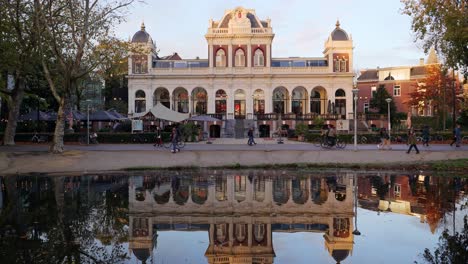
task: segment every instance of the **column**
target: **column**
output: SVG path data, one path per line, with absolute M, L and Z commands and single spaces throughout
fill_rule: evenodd
M 215 113 L 215 103 L 216 97 L 215 92 L 216 92 L 213 86 L 212 86 L 208 88 L 207 93 L 207 113 Z
M 191 95 L 188 96 L 189 104 L 189 114 L 194 114 L 193 103 L 193 96 Z
M 129 114 L 133 114 L 135 111 L 135 92 L 132 86 L 129 83 L 128 92 L 128 112 Z
M 266 84 L 268 85 L 265 85 L 264 93 L 265 99 L 265 113 L 271 113 L 273 112 L 272 101 L 272 93 L 271 84 Z
M 249 43 L 249 45 L 247 45 L 247 52 L 246 56 L 247 62 L 247 66 L 248 68 L 252 67 L 252 47 Z
M 215 232 L 214 224 L 212 223 L 210 223 L 209 232 L 209 242 L 210 246 L 214 245 L 214 230 Z
M 256 89 L 252 89 L 252 86 L 250 86 L 249 89 L 247 89 L 245 90 L 246 94 L 246 118 L 249 117 L 249 113 L 250 115 L 250 116 L 253 120 L 253 91 Z
M 227 95 L 227 100 L 226 112 L 229 118 L 231 116 L 233 119 L 234 117 L 234 92 L 232 88 L 232 85 L 228 85 L 230 86 L 228 90 L 226 91 Z
M 227 196 L 229 204 L 234 202 L 234 178 L 232 177 L 227 177 L 227 182 L 226 186 L 227 190 Z
M 347 114 L 346 119 L 352 118 L 353 117 L 349 114 L 352 113 L 353 113 L 353 105 L 354 101 L 352 91 L 352 85 L 351 88 L 345 89 L 346 93 L 346 110 Z M 357 108 L 356 110 L 358 110 Z
M 233 234 L 234 232 L 233 228 L 234 226 L 232 219 L 233 218 L 231 218 L 228 225 L 229 231 L 228 230 L 229 238 L 229 246 L 231 247 L 233 246 L 234 238 Z
M 211 69 L 214 65 L 213 60 L 214 62 L 213 53 L 213 45 L 211 43 L 209 44 L 208 53 L 209 66 Z
M 228 50 L 226 56 L 227 61 L 228 59 L 228 66 L 230 69 L 233 65 L 232 64 L 232 53 L 233 49 L 232 48 L 232 44 L 228 45 Z
M 267 246 L 270 246 L 268 247 L 272 246 L 272 236 L 271 223 L 268 223 L 267 226 Z
M 252 234 L 253 232 L 252 223 L 249 223 L 248 226 L 248 247 L 250 248 L 252 245 Z
M 266 65 L 265 66 L 269 68 L 271 65 L 271 45 L 267 44 L 269 45 L 266 45 L 266 57 L 265 61 Z

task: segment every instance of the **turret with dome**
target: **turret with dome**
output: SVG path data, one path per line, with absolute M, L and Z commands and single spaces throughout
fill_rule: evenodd
M 150 36 L 146 31 L 144 22 L 142 22 L 141 27 L 141 29 L 134 34 L 132 38 L 132 43 L 146 43 L 151 42 L 152 44 L 152 40 Z

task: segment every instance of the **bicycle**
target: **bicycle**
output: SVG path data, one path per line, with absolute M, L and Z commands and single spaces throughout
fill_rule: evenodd
M 362 135 L 358 135 L 357 139 L 357 143 L 360 144 L 366 144 L 368 141 L 367 137 Z M 354 134 L 351 139 L 351 142 L 354 143 Z
M 336 138 L 335 144 L 332 144 L 331 140 L 325 137 L 323 137 L 321 141 L 321 145 L 320 146 L 325 149 L 329 149 L 333 147 L 334 146 L 339 149 L 344 149 L 346 146 L 347 145 L 345 141 L 340 139 L 341 138 Z
M 80 136 L 78 140 L 80 145 L 87 145 L 88 143 L 87 136 L 85 135 L 81 135 L 83 136 Z M 97 135 L 94 136 L 92 133 L 90 136 L 89 134 L 89 144 L 99 144 L 99 142 L 97 140 Z
M 36 132 L 31 139 L 31 142 L 36 143 L 44 143 L 49 141 L 48 138 L 48 136 L 44 135 L 38 135 Z
M 134 143 L 140 143 L 140 144 L 144 143 L 148 143 L 148 139 L 139 134 L 133 134 L 131 137 L 131 142 Z
M 464 145 L 468 144 L 468 136 L 463 136 L 461 141 L 463 145 L 464 143 Z
M 176 147 L 177 148 L 179 148 L 180 149 L 185 147 L 185 141 L 179 140 L 178 140 Z M 172 144 L 172 143 L 173 142 L 169 141 L 164 143 L 164 147 L 168 149 L 169 148 L 171 148 Z

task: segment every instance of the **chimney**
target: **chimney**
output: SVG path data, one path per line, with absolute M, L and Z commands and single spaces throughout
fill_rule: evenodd
M 424 63 L 424 58 L 420 58 L 419 63 L 420 66 L 422 66 L 426 63 Z

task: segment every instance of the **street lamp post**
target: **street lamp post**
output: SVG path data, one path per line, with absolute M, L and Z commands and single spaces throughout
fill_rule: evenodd
M 355 88 L 352 90 L 354 102 L 354 151 L 357 151 L 357 105 L 358 95 L 359 89 Z
M 41 101 L 45 101 L 45 99 L 40 97 L 38 97 L 37 100 L 37 119 L 36 132 L 41 132 L 39 131 L 40 119 L 40 103 Z
M 385 99 L 386 103 L 387 101 L 388 109 L 388 133 L 390 139 L 391 137 L 391 124 L 390 119 L 391 121 L 390 114 L 390 102 L 393 100 L 390 98 Z
M 355 221 L 354 230 L 352 233 L 352 234 L 357 236 L 361 235 L 361 233 L 357 228 L 357 215 L 358 193 L 358 188 L 357 183 L 358 177 L 356 172 L 354 179 L 354 197 L 355 217 Z
M 89 104 L 91 100 L 88 99 L 86 100 L 87 104 L 87 145 L 89 145 L 89 140 L 90 136 L 89 135 L 89 131 L 90 127 L 89 126 Z

